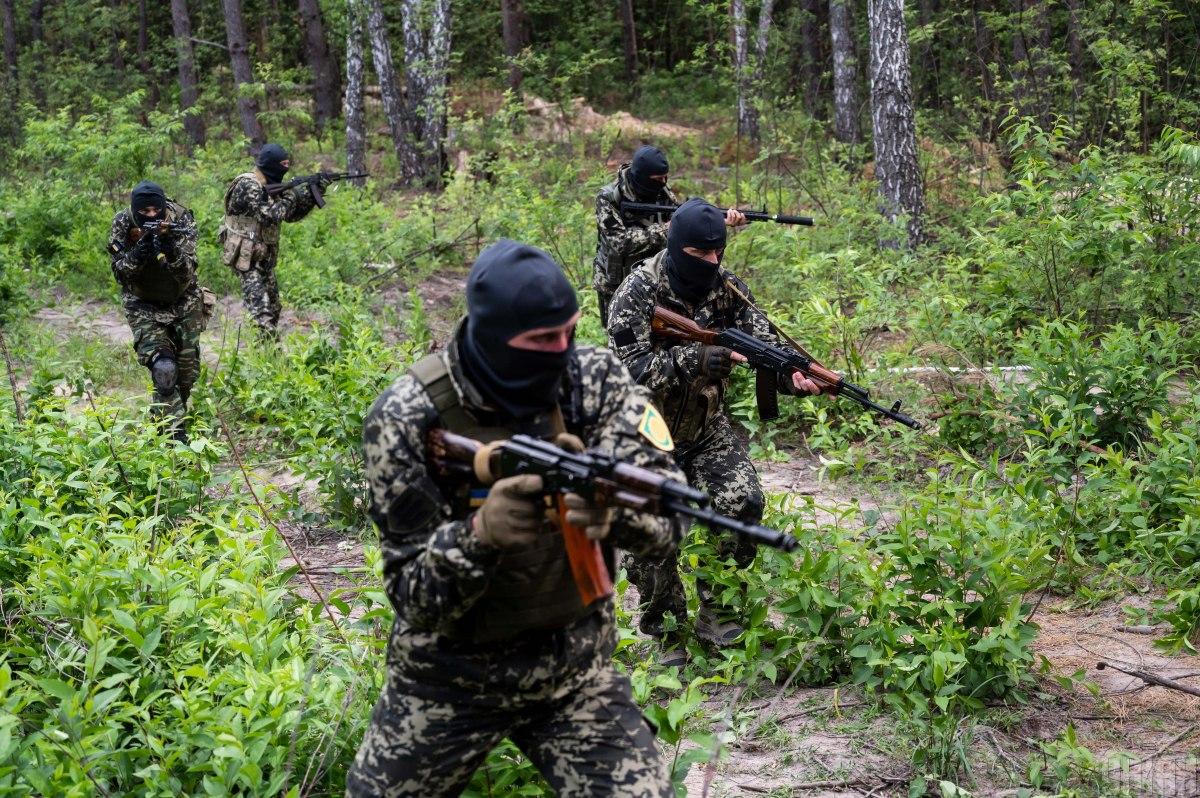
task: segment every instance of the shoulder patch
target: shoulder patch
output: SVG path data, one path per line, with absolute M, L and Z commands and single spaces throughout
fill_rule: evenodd
M 639 433 L 658 449 L 668 452 L 673 451 L 675 446 L 667 424 L 658 410 L 653 404 L 647 403 L 638 428 Z

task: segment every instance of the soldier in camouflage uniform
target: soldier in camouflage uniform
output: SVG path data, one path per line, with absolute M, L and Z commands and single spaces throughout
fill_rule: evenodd
M 108 246 L 113 273 L 121 289 L 122 302 L 133 336 L 139 362 L 150 370 L 154 389 L 152 411 L 157 417 L 169 419 L 171 432 L 180 440 L 186 440 L 186 408 L 189 395 L 200 371 L 199 339 L 214 305 L 212 294 L 198 284 L 196 252 L 197 234 L 192 212 L 167 198 L 158 183 L 143 181 L 132 189 L 130 206 L 118 212 L 112 221 Z
M 615 291 L 636 264 L 660 251 L 665 246 L 668 216 L 622 213 L 620 206 L 622 201 L 676 205 L 679 201 L 666 184 L 669 167 L 666 157 L 658 148 L 646 145 L 636 151 L 631 162 L 620 166 L 615 180 L 602 188 L 598 194 L 595 209 L 598 233 L 597 253 L 594 262 L 594 286 L 597 291 L 602 324 L 607 322 L 608 309 Z
M 244 173 L 235 178 L 227 190 L 224 200 L 225 215 L 220 234 L 225 265 L 231 267 L 241 280 L 244 303 L 263 337 L 273 339 L 277 337 L 277 328 L 281 310 L 278 285 L 275 273 L 281 223 L 301 221 L 315 206 L 315 200 L 306 187 L 298 187 L 270 196 L 264 188 L 268 183 L 280 183 L 290 166 L 289 156 L 279 144 L 268 144 L 258 153 L 255 171 Z M 319 181 L 321 190 L 327 185 L 325 181 Z
M 541 250 L 504 239 L 482 252 L 466 284 L 468 314 L 445 351 L 421 359 L 378 398 L 365 421 L 364 448 L 372 517 L 381 534 L 385 588 L 396 614 L 390 637 L 386 683 L 347 779 L 347 796 L 458 796 L 492 748 L 507 736 L 529 757 L 557 793 L 567 795 L 673 796 L 650 726 L 632 699 L 629 681 L 610 664 L 615 645 L 614 608 L 609 598 L 584 606 L 566 560 L 563 539 L 547 516 L 538 475 L 519 475 L 488 483 L 477 477 L 447 477 L 427 467 L 427 433 L 438 426 L 489 443 L 519 432 L 555 440 L 562 447 L 581 452 L 587 445 L 681 480 L 669 454 L 670 440 L 639 431 L 659 417 L 648 396 L 610 351 L 573 345 L 578 301 L 560 266 Z M 674 557 L 681 528 L 675 520 L 593 506 L 569 494 L 567 520 L 601 541 L 610 570 L 614 545 L 656 559 Z
M 737 218 L 701 200 L 689 200 L 675 213 L 669 229 L 667 248 L 638 266 L 615 293 L 607 328 L 612 346 L 638 383 L 649 388 L 668 422 L 676 443 L 675 456 L 692 485 L 710 494 L 715 510 L 748 523 L 761 523 L 765 503 L 760 481 L 746 448 L 725 411 L 724 399 L 732 366 L 745 358 L 723 347 L 651 338 L 651 321 L 656 304 L 689 317 L 705 328 L 724 329 L 735 327 L 771 343 L 778 343 L 762 314 L 753 313 L 729 286 L 733 285 L 750 299 L 748 287 L 719 266 L 727 238 L 726 225 Z M 654 561 L 641 558 L 630 564 L 630 577 L 645 602 L 640 628 L 651 636 L 664 637 L 663 618 L 668 612 L 679 622 L 687 615 L 683 589 L 675 559 Z M 701 605 L 695 624 L 697 636 L 719 645 L 730 644 L 741 634 L 735 611 L 717 606 L 708 584 L 697 582 Z M 744 569 L 752 563 L 757 549 L 753 543 L 726 535 L 718 540 L 718 552 Z M 788 393 L 819 393 L 818 386 L 798 373 L 788 380 L 780 379 L 778 389 Z M 667 635 L 664 663 L 683 658 L 676 639 Z

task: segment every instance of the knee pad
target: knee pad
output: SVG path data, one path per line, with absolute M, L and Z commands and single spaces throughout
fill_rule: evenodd
M 178 379 L 178 371 L 176 362 L 172 356 L 161 355 L 154 360 L 151 366 L 151 374 L 153 383 L 157 391 L 163 394 L 167 394 L 173 391 L 176 387 Z

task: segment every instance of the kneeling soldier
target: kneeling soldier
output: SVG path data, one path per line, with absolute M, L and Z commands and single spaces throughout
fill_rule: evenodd
M 749 309 L 750 289 L 720 266 L 727 239 L 726 226 L 741 222 L 737 211 L 722 211 L 701 199 L 686 201 L 673 216 L 668 231 L 666 249 L 640 264 L 624 281 L 614 296 L 607 328 L 613 348 L 639 384 L 647 386 L 671 423 L 670 433 L 676 441 L 675 458 L 693 486 L 710 494 L 714 509 L 748 523 L 760 523 L 764 512 L 764 494 L 746 446 L 729 419 L 724 403 L 732 366 L 746 359 L 728 348 L 695 343 L 683 344 L 651 335 L 654 310 L 659 304 L 708 328 L 737 328 L 762 340 L 778 343 L 763 317 Z M 646 604 L 640 625 L 644 633 L 665 639 L 664 664 L 681 664 L 684 657 L 673 636 L 664 634 L 663 616 L 669 612 L 679 622 L 687 615 L 683 587 L 674 557 L 653 562 L 642 557 L 630 565 L 629 574 Z M 717 645 L 729 645 L 741 635 L 736 607 L 720 606 L 707 582 L 697 580 L 700 607 L 695 626 L 697 636 Z M 718 552 L 744 570 L 752 564 L 757 547 L 746 539 L 722 535 L 717 543 Z M 819 393 L 818 386 L 798 373 L 776 387 L 790 394 Z
M 122 301 L 140 364 L 150 369 L 154 388 L 152 412 L 170 422 L 170 430 L 177 439 L 186 441 L 186 404 L 200 370 L 199 339 L 215 303 L 211 294 L 197 283 L 196 230 L 192 212 L 167 198 L 158 183 L 143 181 L 132 189 L 130 207 L 119 211 L 112 222 L 108 247 L 114 275 L 121 288 Z
M 459 795 L 492 748 L 507 736 L 527 755 L 557 793 L 565 795 L 673 796 L 650 726 L 633 700 L 629 681 L 610 663 L 615 647 L 614 607 L 609 598 L 584 604 L 569 567 L 561 532 L 547 516 L 541 476 L 527 474 L 499 479 L 487 489 L 478 477 L 445 475 L 429 467 L 428 433 L 438 428 L 489 443 L 525 433 L 576 451 L 595 446 L 631 463 L 680 478 L 669 453 L 670 440 L 640 432 L 657 415 L 648 397 L 610 351 L 574 346 L 578 301 L 560 266 L 539 249 L 503 239 L 480 254 L 467 280 L 467 314 L 446 350 L 420 360 L 377 399 L 365 421 L 364 446 L 372 516 L 381 533 L 385 588 L 396 614 L 389 645 L 387 680 L 347 781 L 347 796 Z M 621 509 L 613 512 L 569 493 L 567 521 L 599 541 L 611 569 L 613 545 L 658 559 L 676 556 L 678 522 Z

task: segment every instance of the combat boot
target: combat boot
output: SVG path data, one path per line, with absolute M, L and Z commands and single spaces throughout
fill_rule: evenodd
M 722 621 L 716 609 L 712 605 L 701 603 L 694 625 L 696 637 L 720 648 L 732 647 L 745 631 L 741 625 L 731 620 Z

